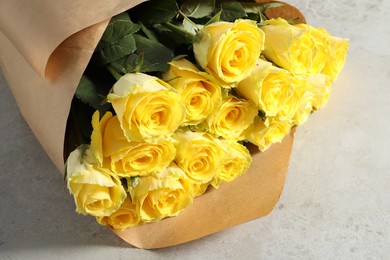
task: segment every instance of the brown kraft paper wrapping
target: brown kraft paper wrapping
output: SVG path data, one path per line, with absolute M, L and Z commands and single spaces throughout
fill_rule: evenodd
M 72 99 L 76 88 L 86 66 L 111 17 L 140 3 L 145 0 L 124 0 L 98 1 L 88 0 L 80 1 L 64 0 L 60 1 L 40 0 L 31 1 L 13 0 L 0 0 L 0 67 L 26 121 L 53 162 L 62 173 L 64 169 L 63 149 L 66 124 Z M 196 199 L 194 203 L 176 217 L 165 219 L 161 222 L 142 225 L 123 231 L 114 231 L 117 235 L 134 246 L 144 248 L 161 248 L 187 242 L 247 221 L 264 216 L 271 212 L 280 197 L 285 180 L 295 129 L 279 144 L 275 144 L 265 153 L 257 152 L 257 148 L 251 147 L 253 161 L 249 171 L 233 182 L 224 184 L 217 190 L 212 189 Z M 287 5 L 269 10 L 268 16 L 290 19 L 300 17 L 300 22 L 306 22 L 301 13 L 294 7 Z

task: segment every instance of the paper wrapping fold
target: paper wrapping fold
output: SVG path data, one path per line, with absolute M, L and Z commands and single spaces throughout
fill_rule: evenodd
M 31 1 L 13 0 L 0 0 L 0 67 L 17 102 L 22 114 L 45 150 L 59 170 L 63 172 L 64 166 L 63 149 L 66 124 L 74 92 L 91 56 L 111 17 L 144 1 L 145 0 L 116 0 L 106 1 L 86 0 L 82 1 L 64 0 L 60 1 L 40 0 Z M 280 144 L 273 145 L 270 150 L 264 153 L 253 153 L 253 162 L 249 171 L 233 183 L 221 185 L 220 190 L 213 190 L 196 199 L 194 203 L 177 217 L 166 219 L 158 223 L 144 225 L 116 233 L 126 241 L 138 247 L 149 248 L 165 247 L 186 242 L 250 220 L 268 214 L 276 204 L 281 194 L 285 180 L 289 158 L 293 141 L 293 132 Z M 269 11 L 268 15 L 290 19 L 299 16 L 302 23 L 305 19 L 296 8 L 287 5 Z
M 111 17 L 146 0 L 120 0 L 102 1 L 86 0 L 82 1 L 64 0 L 59 1 L 43 0 L 26 1 L 20 0 L 0 0 L 0 66 L 17 102 L 21 112 L 34 133 L 56 166 L 63 172 L 64 166 L 63 152 L 66 124 L 73 95 L 87 64 Z
M 249 147 L 253 157 L 253 161 L 249 170 L 237 179 L 230 183 L 223 183 L 218 190 L 213 189 L 194 200 L 194 203 L 183 211 L 176 217 L 165 219 L 160 222 L 142 225 L 122 231 L 113 231 L 123 239 L 134 246 L 142 248 L 158 248 L 165 247 L 187 242 L 219 231 L 235 225 L 243 223 L 266 215 L 270 213 L 279 199 L 285 182 L 289 160 L 294 138 L 295 128 L 293 128 L 292 132 L 284 138 L 282 143 L 274 145 L 264 153 L 259 153 L 257 147 L 253 146 Z

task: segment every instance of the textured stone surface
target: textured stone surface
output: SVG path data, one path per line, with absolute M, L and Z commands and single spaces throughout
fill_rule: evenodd
M 390 111 L 390 26 L 390 1 L 379 0 L 367 1 L 325 0 L 303 1 L 288 1 L 302 10 L 310 24 L 327 28 L 334 35 L 349 38 L 351 46 L 346 66 L 336 83 L 327 108 L 313 115 L 306 124 L 298 129 L 285 190 L 275 210 L 268 216 L 183 245 L 152 251 L 135 249 L 127 245 L 106 229 L 96 224 L 93 218 L 75 214 L 72 199 L 67 192 L 61 176 L 44 152 L 21 116 L 6 83 L 0 73 L 0 259 L 136 259 L 186 258 L 235 259 L 388 259 L 390 252 L 390 197 L 388 192 L 390 185 L 390 124 L 388 120 Z

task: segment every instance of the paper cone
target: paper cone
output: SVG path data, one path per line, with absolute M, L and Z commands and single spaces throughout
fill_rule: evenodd
M 218 190 L 211 188 L 212 189 L 199 197 L 195 199 L 193 204 L 180 213 L 178 216 L 162 220 L 161 222 L 151 223 L 134 227 L 123 231 L 113 230 L 116 234 L 129 243 L 137 247 L 144 248 L 160 248 L 170 246 L 187 242 L 260 217 L 264 216 L 270 213 L 279 199 L 283 189 L 287 172 L 289 160 L 294 138 L 295 128 L 293 128 L 292 132 L 284 138 L 283 142 L 279 144 L 274 144 L 270 149 L 263 153 L 258 152 L 258 148 L 253 146 L 249 148 L 252 154 L 253 161 L 249 170 L 243 175 L 232 182 L 222 184 Z
M 60 1 L 38 0 L 27 2 L 19 0 L 2 1 L 0 12 L 0 66 L 18 104 L 22 114 L 47 153 L 62 174 L 64 169 L 64 139 L 67 120 L 74 92 L 91 56 L 111 17 L 135 6 L 145 0 L 114 0 L 96 3 L 92 0 L 77 1 L 65 0 Z M 212 189 L 196 199 L 193 204 L 176 217 L 165 219 L 161 222 L 143 225 L 123 231 L 114 231 L 122 238 L 135 246 L 145 248 L 156 248 L 169 246 L 186 242 L 268 214 L 275 206 L 282 192 L 293 142 L 294 129 L 281 144 L 274 144 L 265 154 L 252 150 L 253 162 L 248 172 L 233 182 L 221 185 L 219 190 Z M 288 19 L 300 17 L 300 22 L 305 22 L 302 14 L 294 7 L 287 5 L 268 11 L 267 15 L 271 17 L 282 17 Z
M 12 1 L 1 1 L 0 16 L 0 67 L 17 102 L 23 116 L 41 144 L 58 169 L 63 173 L 64 167 L 63 149 L 66 125 L 71 103 L 75 90 L 96 46 L 112 16 L 131 8 L 146 0 L 114 0 L 97 3 L 92 0 L 77 1 L 69 0 L 54 1 L 48 0 L 38 0 L 30 1 L 14 0 Z

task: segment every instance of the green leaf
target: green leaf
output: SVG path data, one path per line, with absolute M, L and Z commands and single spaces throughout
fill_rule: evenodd
M 252 20 L 257 22 L 261 22 L 261 18 L 260 18 L 262 14 L 248 13 L 247 12 L 247 17 L 246 19 Z
M 262 23 L 266 21 L 267 20 L 269 19 L 262 13 L 260 13 L 259 23 L 261 24 Z
M 162 72 L 168 70 L 168 63 L 173 59 L 174 55 L 173 51 L 168 48 L 159 42 L 153 41 L 145 37 L 138 35 L 134 35 L 136 41 L 137 49 L 136 53 L 139 57 L 139 55 L 143 55 L 143 63 L 140 72 L 146 73 L 151 72 Z
M 186 19 L 184 19 L 183 22 L 183 29 L 188 32 L 194 35 L 204 26 L 195 24 L 194 23 L 189 21 Z
M 223 2 L 221 5 L 221 20 L 230 22 L 234 22 L 237 18 L 238 19 L 246 17 L 246 13 L 244 9 L 240 3 L 235 1 L 230 1 L 228 2 Z
M 129 177 L 131 178 L 126 178 L 128 191 L 130 196 L 131 200 L 134 201 L 134 189 L 138 184 L 140 180 L 140 177 Z
M 152 31 L 144 25 L 141 22 L 141 30 L 147 38 L 153 41 L 158 41 L 158 40 L 153 31 Z
M 122 74 L 133 72 L 140 72 L 144 73 L 155 72 L 165 72 L 168 68 L 168 63 L 173 59 L 174 55 L 173 51 L 162 44 L 156 41 L 151 40 L 141 35 L 135 34 L 134 37 L 136 42 L 137 48 L 136 52 L 125 57 L 117 61 L 110 64 L 113 69 Z
M 83 103 L 87 104 L 96 109 L 98 107 L 101 100 L 97 92 L 97 88 L 95 84 L 84 75 L 83 75 L 76 90 L 75 95 L 78 99 L 80 99 Z
M 193 42 L 195 36 L 197 35 L 190 31 L 188 31 L 184 28 L 183 24 L 174 24 L 170 22 L 167 22 L 158 27 L 157 26 L 159 33 L 164 35 L 169 39 L 179 44 L 183 43 L 186 44 L 191 45 Z
M 283 5 L 283 3 L 276 2 L 266 3 L 258 3 L 246 2 L 242 2 L 241 4 L 246 13 L 256 13 L 254 14 L 264 13 L 265 10 L 272 8 L 279 7 Z
M 283 6 L 285 4 L 282 2 L 272 2 L 268 3 L 264 3 L 263 5 L 264 7 L 264 11 L 268 9 L 279 7 Z
M 263 120 L 261 121 L 265 121 L 267 119 L 266 115 L 262 110 L 258 110 L 258 116 Z
M 140 28 L 140 25 L 132 22 L 128 14 L 126 13 L 121 13 L 117 15 L 113 17 L 112 17 L 97 47 L 97 49 L 104 48 L 113 44 L 119 41 L 119 40 L 127 35 L 136 33 Z
M 95 51 L 96 51 L 98 62 L 102 65 L 104 65 L 120 59 L 125 56 L 135 51 L 136 47 L 135 42 L 133 35 L 136 32 L 140 29 L 140 24 L 134 24 L 130 19 L 128 13 L 122 13 L 112 18 L 101 39 Z
M 196 18 L 202 18 L 211 15 L 215 8 L 215 0 L 187 0 L 185 1 L 184 1 L 181 7 L 181 9 L 182 13 L 189 17 Z
M 128 55 L 117 61 L 110 64 L 111 68 L 121 74 L 125 74 L 129 72 L 135 72 L 136 70 L 136 61 L 138 57 L 139 56 L 133 53 L 129 55 Z
M 156 0 L 152 1 L 148 1 L 140 5 L 133 10 L 130 14 L 137 16 L 140 21 L 145 24 L 159 24 L 167 22 L 172 20 L 179 12 L 179 8 L 175 0 Z
M 76 90 L 75 95 L 75 96 L 85 104 L 89 105 L 91 107 L 96 110 L 98 110 L 102 113 L 106 112 L 109 108 L 109 104 L 101 104 L 104 100 L 100 91 L 96 84 L 90 80 L 87 76 L 83 75 Z
M 205 25 L 208 25 L 213 23 L 218 22 L 221 20 L 221 15 L 222 11 L 221 10 L 215 14 Z

